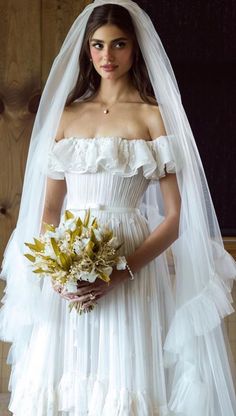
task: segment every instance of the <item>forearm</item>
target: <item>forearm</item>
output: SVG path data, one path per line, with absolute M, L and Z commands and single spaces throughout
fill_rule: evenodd
M 143 267 L 167 249 L 178 237 L 179 220 L 179 216 L 173 216 L 167 218 L 157 227 L 153 231 L 135 251 L 130 255 L 126 257 L 128 263 L 130 267 L 133 272 L 137 272 Z
M 60 221 L 60 211 L 53 209 L 52 209 L 45 207 L 42 219 L 41 229 L 41 233 L 44 233 L 45 231 L 44 223 L 51 224 L 55 225 L 53 226 L 58 226 Z

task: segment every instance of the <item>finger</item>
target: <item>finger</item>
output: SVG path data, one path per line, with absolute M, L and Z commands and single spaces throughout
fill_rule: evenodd
M 93 296 L 93 300 L 91 297 L 91 293 L 89 294 L 81 296 L 76 294 L 69 295 L 71 296 L 69 298 L 71 299 L 82 303 L 90 301 L 90 302 L 94 300 L 97 297 Z
M 91 293 L 91 287 L 86 287 L 88 286 L 81 288 L 79 287 L 77 291 L 75 292 L 73 293 L 75 293 L 82 296 L 87 294 Z
M 85 288 L 77 290 L 78 291 L 71 293 L 73 292 L 67 292 L 72 295 L 72 294 L 78 296 L 90 296 L 92 294 L 96 295 L 96 293 L 102 289 L 98 288 L 93 288 L 92 291 L 90 286 L 89 288 Z
M 97 303 L 98 302 L 93 302 L 89 301 L 91 302 L 86 302 L 82 304 L 82 309 L 88 309 L 95 306 Z
M 86 281 L 82 281 L 78 280 L 77 282 L 77 286 L 78 288 L 82 287 L 80 288 L 85 287 L 87 286 L 87 287 L 91 285 L 92 284 Z

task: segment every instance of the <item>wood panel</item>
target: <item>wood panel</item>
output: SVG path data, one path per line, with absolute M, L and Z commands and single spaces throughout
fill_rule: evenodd
M 76 18 L 86 6 L 92 2 L 88 0 L 75 1 L 77 0 L 42 0 L 42 82 L 45 84 L 50 69 L 54 59 L 58 52 L 72 24 Z
M 41 69 L 40 24 L 40 0 L 31 1 L 25 0 L 18 2 L 11 0 L 0 2 L 0 16 L 2 16 L 0 27 L 0 53 L 1 57 L 0 64 L 0 98 L 1 102 L 0 127 L 0 208 L 0 231 L 1 235 L 0 252 L 1 255 L 11 232 L 15 225 L 19 207 L 25 164 L 31 130 L 35 115 L 32 104 L 41 87 Z
M 1 262 L 4 249 L 11 233 L 15 226 L 18 214 L 22 188 L 24 172 L 31 132 L 42 88 L 46 81 L 52 63 L 70 26 L 81 11 L 90 1 L 46 0 L 10 0 L 6 1 L 0 0 L 0 83 L 0 213 L 0 258 Z M 9 371 L 9 367 L 6 366 L 7 344 L 0 343 L 0 392 L 7 391 Z M 4 283 L 0 282 L 0 298 L 2 297 Z
M 7 2 L 0 0 L 0 15 L 1 19 L 0 28 L 0 105 L 0 220 L 0 259 L 8 239 L 15 225 L 18 213 L 26 159 L 31 131 L 34 120 L 37 103 L 41 88 L 41 39 L 40 16 L 40 0 L 25 0 L 17 1 L 11 0 Z M 9 372 L 9 366 L 5 363 L 9 345 L 0 343 L 0 391 L 7 391 Z M 0 285 L 0 297 L 2 297 L 3 281 Z

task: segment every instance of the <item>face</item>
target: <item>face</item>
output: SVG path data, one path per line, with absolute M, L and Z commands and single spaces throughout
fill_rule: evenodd
M 132 66 L 133 60 L 133 41 L 130 36 L 114 25 L 104 25 L 97 29 L 92 36 L 89 42 L 90 52 L 94 67 L 101 77 L 105 79 L 117 79 L 127 73 Z

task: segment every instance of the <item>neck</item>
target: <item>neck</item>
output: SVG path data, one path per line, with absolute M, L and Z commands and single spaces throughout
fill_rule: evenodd
M 117 102 L 121 102 L 128 101 L 133 94 L 135 90 L 131 82 L 129 76 L 115 80 L 105 79 L 101 78 L 101 82 L 98 91 L 96 95 L 96 101 L 101 102 L 107 106 L 111 105 Z

